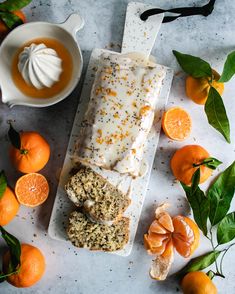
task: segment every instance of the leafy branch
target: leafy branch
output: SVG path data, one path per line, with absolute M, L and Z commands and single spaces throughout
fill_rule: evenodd
M 210 186 L 205 194 L 199 187 L 200 169 L 196 170 L 192 178 L 192 184 L 190 187 L 181 183 L 193 212 L 194 219 L 198 226 L 206 237 L 210 242 L 212 247 L 212 251 L 191 260 L 179 273 L 184 274 L 193 271 L 203 270 L 213 264 L 215 264 L 215 271 L 210 270 L 207 274 L 211 279 L 215 276 L 225 277 L 223 273 L 223 261 L 225 256 L 230 248 L 235 245 L 235 243 L 231 244 L 226 248 L 219 250 L 217 249 L 222 245 L 228 243 L 235 239 L 235 212 L 228 213 L 235 190 L 235 160 L 228 168 L 224 170 Z M 215 241 L 215 237 L 213 234 L 213 229 L 216 229 L 216 244 Z M 218 261 L 218 257 L 221 256 L 219 263 Z
M 20 270 L 20 266 L 21 246 L 19 240 L 15 237 L 9 233 L 1 226 L 0 227 L 0 231 L 1 235 L 7 244 L 9 248 L 10 256 L 10 260 L 8 266 L 8 268 L 3 272 L 4 271 L 0 271 L 0 282 L 3 282 L 6 278 L 7 277 L 13 274 L 15 274 L 19 272 Z
M 186 54 L 181 53 L 177 51 L 173 50 L 173 53 L 182 69 L 189 75 L 196 79 L 207 79 L 209 89 L 207 99 L 204 108 L 209 124 L 215 129 L 222 134 L 228 143 L 230 143 L 230 126 L 223 100 L 220 94 L 214 86 L 216 84 L 223 83 L 228 81 L 232 78 L 235 73 L 235 51 L 231 52 L 227 57 L 226 61 L 224 65 L 223 72 L 220 78 L 216 78 L 211 67 L 209 63 L 198 57 Z

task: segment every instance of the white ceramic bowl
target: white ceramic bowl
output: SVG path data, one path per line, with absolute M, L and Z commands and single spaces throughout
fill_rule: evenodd
M 75 88 L 80 78 L 83 65 L 83 60 L 80 48 L 76 38 L 76 32 L 82 28 L 84 24 L 82 17 L 76 13 L 69 16 L 65 22 L 60 24 L 53 24 L 45 22 L 33 22 L 21 25 L 8 34 L 1 45 L 0 50 L 0 84 L 2 95 L 2 102 L 7 104 L 11 107 L 17 105 L 22 105 L 34 107 L 44 107 L 52 105 L 66 98 Z M 68 85 L 58 94 L 50 98 L 31 98 L 20 91 L 15 85 L 12 79 L 11 73 L 12 61 L 18 49 L 25 43 L 38 38 L 52 38 L 56 39 L 64 45 L 71 54 L 73 62 L 73 71 L 71 79 Z

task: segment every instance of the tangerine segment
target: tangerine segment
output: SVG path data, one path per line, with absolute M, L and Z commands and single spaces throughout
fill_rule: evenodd
M 188 113 L 183 109 L 179 107 L 173 107 L 164 113 L 162 121 L 162 127 L 166 136 L 173 140 L 183 141 L 184 140 L 189 137 L 190 133 L 191 133 L 192 123 L 191 119 Z
M 173 232 L 174 230 L 174 228 L 171 216 L 166 212 L 162 212 L 164 213 L 161 213 L 157 219 L 158 223 L 164 227 L 164 228 L 170 232 Z
M 174 246 L 179 254 L 184 257 L 188 257 L 191 256 L 199 244 L 200 235 L 199 230 L 197 226 L 190 218 L 179 215 L 173 218 L 174 231 L 172 235 Z
M 199 78 L 195 78 L 189 75 L 186 79 L 186 95 L 197 104 L 203 105 L 205 104 L 208 97 L 210 86 L 210 79 L 209 77 Z M 221 95 L 223 94 L 224 88 L 224 84 L 218 82 L 220 75 L 214 70 L 212 70 L 213 74 L 213 78 L 214 78 L 211 84 L 219 93 Z
M 150 226 L 149 228 L 149 232 L 160 234 L 165 234 L 169 232 L 160 224 L 159 223 L 157 220 L 154 220 Z
M 31 245 L 27 244 L 22 244 L 21 247 L 21 254 L 20 258 L 21 264 L 19 273 L 11 275 L 7 277 L 7 281 L 14 286 L 19 288 L 28 287 L 32 286 L 33 285 L 40 280 L 43 275 L 45 271 L 45 260 L 43 255 L 39 249 Z M 8 251 L 3 257 L 3 264 L 4 272 L 7 272 L 10 260 L 10 252 Z
M 14 194 L 9 187 L 6 187 L 6 189 L 2 197 L 1 199 L 0 197 L 0 226 L 4 226 L 6 225 L 14 218 L 18 211 L 20 206 Z
M 24 205 L 27 206 L 34 207 L 39 205 L 43 203 L 47 198 L 49 194 L 49 187 L 48 183 L 46 179 L 43 175 L 36 173 L 31 173 L 23 176 L 18 179 L 15 188 L 15 193 L 19 202 Z
M 163 240 L 160 246 L 154 247 L 152 242 L 147 233 L 146 235 L 145 233 L 144 238 L 144 244 L 147 251 L 150 255 L 156 255 L 158 256 L 163 254 L 166 248 L 166 246 L 170 239 L 170 236 Z
M 169 234 L 160 234 L 152 233 L 151 230 L 148 234 L 147 238 L 149 243 L 151 244 L 151 247 L 158 247 L 162 246 L 164 240 L 168 239 L 169 238 Z
M 200 164 L 202 163 L 204 159 L 208 158 L 210 156 L 208 152 L 202 147 L 198 145 L 186 145 L 175 152 L 172 158 L 170 163 L 172 171 L 175 177 L 186 185 L 190 185 L 191 183 L 192 177 L 198 167 L 194 167 L 194 164 Z M 211 175 L 212 174 L 212 170 L 204 165 L 200 165 L 200 183 L 202 183 L 206 181 Z

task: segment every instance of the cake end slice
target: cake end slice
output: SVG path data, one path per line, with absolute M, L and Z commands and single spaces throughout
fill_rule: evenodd
M 118 220 L 111 225 L 104 224 L 92 222 L 86 215 L 77 211 L 75 211 L 70 214 L 69 221 L 69 225 L 67 230 L 67 234 L 69 239 L 75 247 L 86 248 L 92 250 L 110 251 L 114 251 L 122 249 L 127 243 L 129 239 L 129 218 L 123 217 Z

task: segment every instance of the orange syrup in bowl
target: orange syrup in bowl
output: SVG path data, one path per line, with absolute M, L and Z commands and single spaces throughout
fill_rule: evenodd
M 51 98 L 55 96 L 64 90 L 68 85 L 71 79 L 73 70 L 73 64 L 72 57 L 69 52 L 64 45 L 55 39 L 49 38 L 37 38 L 26 43 L 19 49 L 13 59 L 12 68 L 12 77 L 14 82 L 18 89 L 26 95 L 33 98 Z M 49 48 L 54 49 L 57 53 L 59 58 L 61 58 L 62 62 L 62 72 L 60 76 L 59 81 L 53 84 L 50 88 L 46 87 L 41 89 L 38 89 L 26 83 L 18 69 L 18 62 L 20 53 L 23 51 L 24 47 L 30 46 L 32 43 L 37 44 L 41 44 L 41 43 L 45 44 Z

